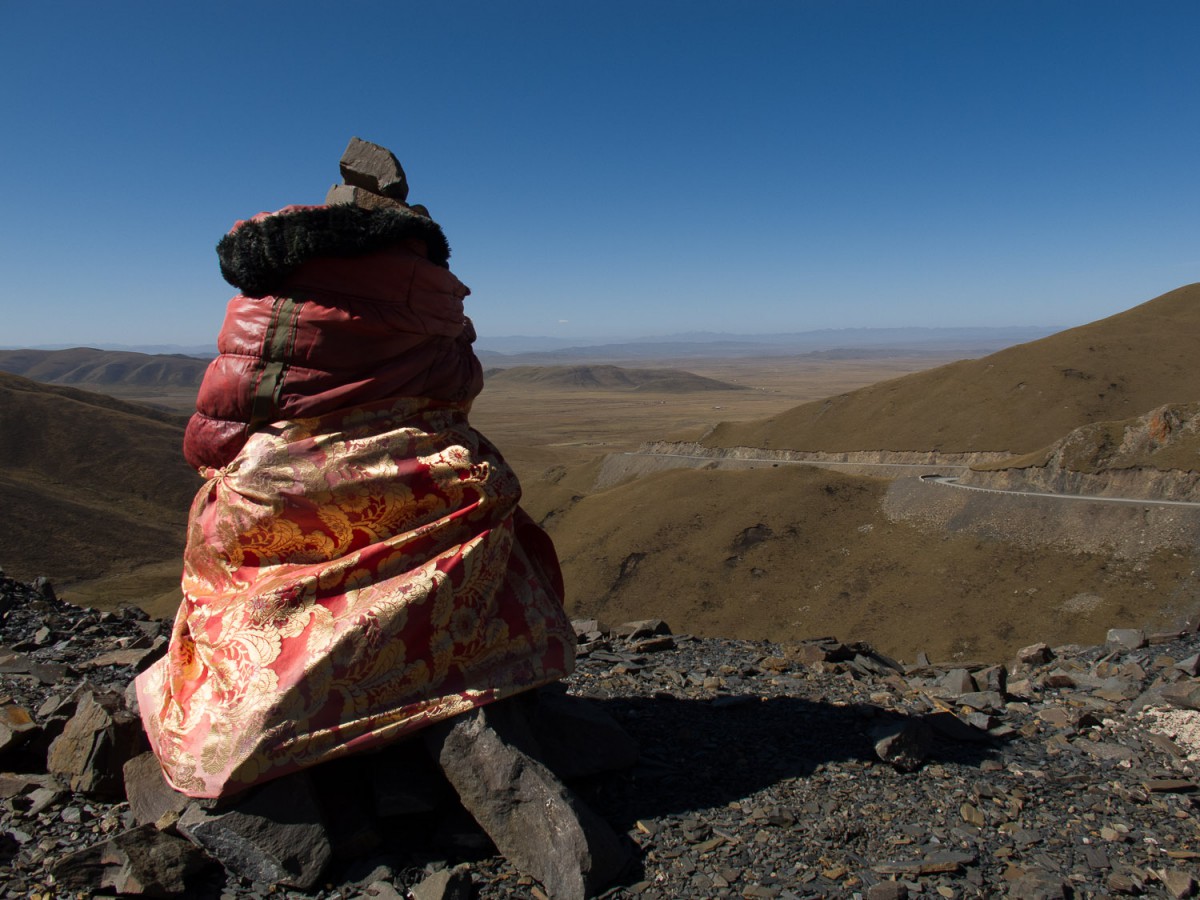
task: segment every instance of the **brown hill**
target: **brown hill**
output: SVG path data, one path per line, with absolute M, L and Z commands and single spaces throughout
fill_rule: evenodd
M 577 366 L 520 366 L 487 370 L 486 377 L 490 385 L 497 386 L 520 384 L 602 390 L 619 390 L 674 393 L 713 391 L 746 390 L 744 386 L 725 382 L 677 369 L 626 368 L 610 365 L 581 365 Z
M 1195 365 L 1197 340 L 1200 336 L 1200 283 L 1177 289 L 1120 314 L 978 359 L 957 362 L 802 406 L 756 423 L 721 423 L 703 439 L 711 447 L 743 446 L 816 451 L 886 450 L 991 451 L 1026 453 L 1046 447 L 1074 428 L 1094 422 L 1123 420 L 1168 403 L 1192 401 L 1200 397 L 1200 367 Z
M 73 348 L 65 350 L 0 350 L 0 371 L 23 376 L 38 382 L 99 387 L 118 385 L 166 387 L 198 387 L 209 360 L 182 355 L 168 354 L 151 355 L 127 351 L 111 351 L 88 348 Z
M 201 481 L 180 454 L 184 418 L 86 391 L 40 384 L 11 374 L 0 374 L 0 553 L 0 564 L 10 576 L 27 579 L 44 574 L 60 585 L 126 573 L 136 568 L 180 558 L 187 510 Z
M 545 520 L 562 558 L 571 614 L 616 622 L 660 616 L 678 630 L 709 636 L 783 640 L 852 635 L 911 663 L 922 650 L 935 659 L 1003 658 L 1033 641 L 1101 643 L 1108 627 L 1168 627 L 1195 608 L 1197 597 L 1193 555 L 1166 548 L 1133 560 L 1033 541 L 1012 541 L 955 523 L 955 528 L 928 528 L 887 515 L 888 481 L 799 466 L 766 467 L 749 471 L 682 469 L 654 474 L 571 502 Z M 986 495 L 944 488 L 949 498 Z

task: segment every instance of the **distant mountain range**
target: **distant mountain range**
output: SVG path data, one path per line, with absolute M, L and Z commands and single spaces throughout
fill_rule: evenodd
M 966 356 L 977 356 L 1054 333 L 1054 327 L 1013 326 L 992 328 L 974 327 L 928 327 L 828 329 L 804 332 L 742 335 L 702 332 L 591 343 L 577 340 L 529 337 L 480 337 L 475 349 L 488 365 L 553 364 L 569 360 L 596 361 L 649 360 L 827 354 L 834 351 L 841 358 L 910 354 L 914 355 L 956 353 Z
M 210 360 L 182 354 L 154 355 L 130 351 L 87 348 L 72 348 L 57 350 L 36 349 L 0 350 L 0 371 L 22 376 L 42 383 L 77 385 L 96 388 L 117 385 L 127 385 L 163 387 L 198 387 Z
M 650 359 L 736 357 L 767 355 L 813 354 L 834 351 L 844 354 L 858 350 L 916 351 L 940 354 L 962 348 L 969 357 L 1049 335 L 1057 330 L 1053 327 L 1013 326 L 1009 327 L 925 327 L 825 329 L 801 332 L 742 334 L 711 332 L 689 332 L 670 335 L 620 338 L 605 336 L 592 340 L 578 337 L 562 338 L 523 335 L 501 336 L 480 335 L 475 346 L 481 357 L 499 364 L 535 363 L 552 359 Z M 216 345 L 182 345 L 160 344 L 130 345 L 99 343 L 84 349 L 72 344 L 43 344 L 31 347 L 0 345 L 0 351 L 60 351 L 86 349 L 206 359 L 216 356 Z
M 1033 327 L 985 328 L 942 328 L 936 327 L 834 329 L 781 334 L 732 335 L 713 333 L 691 333 L 590 345 L 556 339 L 523 336 L 480 338 L 475 347 L 484 366 L 495 369 L 519 366 L 564 366 L 576 363 L 665 363 L 695 359 L 802 356 L 818 359 L 866 359 L 901 356 L 958 356 L 971 359 L 1050 334 L 1049 329 Z M 0 370 L 45 383 L 91 386 L 198 387 L 209 360 L 215 355 L 215 348 L 166 345 L 74 347 L 50 345 L 31 348 L 0 348 Z

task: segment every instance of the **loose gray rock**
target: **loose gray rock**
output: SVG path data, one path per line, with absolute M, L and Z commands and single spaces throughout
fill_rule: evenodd
M 1131 650 L 1139 649 L 1147 645 L 1147 641 L 1145 631 L 1141 629 L 1115 628 L 1108 630 L 1106 637 L 1106 646 Z
M 1027 871 L 1012 884 L 1008 896 L 1014 900 L 1059 900 L 1068 896 L 1061 876 L 1039 868 L 1034 868 Z
M 332 850 L 307 776 L 302 772 L 264 784 L 228 808 L 209 811 L 197 802 L 190 803 L 176 825 L 182 834 L 235 874 L 252 881 L 308 889 L 316 884 L 332 856 Z
M 413 900 L 471 900 L 474 894 L 474 889 L 470 869 L 465 864 L 449 869 L 443 869 L 429 876 L 411 888 L 410 893 Z
M 956 696 L 976 692 L 977 686 L 969 671 L 961 667 L 950 671 L 942 678 L 940 683 L 952 696 Z
M 903 771 L 916 771 L 931 751 L 933 741 L 932 728 L 922 720 L 909 718 L 881 725 L 871 731 L 876 754 L 880 759 Z
M 51 870 L 60 887 L 95 892 L 99 889 L 111 889 L 120 894 L 156 897 L 176 897 L 187 893 L 191 877 L 202 871 L 209 863 L 202 853 L 186 841 L 148 825 L 120 834 L 109 840 L 63 857 L 53 865 Z
M 670 626 L 664 621 L 660 619 L 648 619 L 624 623 L 615 627 L 612 632 L 621 637 L 632 639 L 646 638 L 658 635 L 667 635 L 671 634 Z
M 1163 700 L 1180 709 L 1200 710 L 1200 681 L 1191 680 L 1162 686 L 1158 691 Z
M 1054 658 L 1054 654 L 1049 645 L 1040 642 L 1022 648 L 1017 651 L 1016 658 L 1019 663 L 1028 666 L 1034 666 L 1046 664 Z

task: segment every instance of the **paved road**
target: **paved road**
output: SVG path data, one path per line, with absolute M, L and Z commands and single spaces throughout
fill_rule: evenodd
M 715 462 L 723 461 L 769 463 L 775 465 L 803 465 L 824 467 L 841 466 L 861 468 L 868 467 L 913 469 L 918 468 L 932 469 L 935 473 L 919 476 L 925 484 L 937 484 L 967 490 L 1067 500 L 1153 506 L 1175 506 L 1200 508 L 1200 501 L 1185 501 L 1064 494 L 1041 492 L 1008 490 L 961 484 L 953 477 L 939 474 L 947 470 L 968 471 L 969 465 L 938 465 L 918 463 L 849 462 L 784 459 L 761 457 L 714 457 L 699 455 L 664 453 L 649 453 L 634 451 L 622 454 L 628 456 L 662 457 Z
M 631 451 L 621 454 L 628 456 L 656 458 L 673 458 L 717 462 L 725 461 L 732 462 L 753 462 L 783 465 L 803 465 L 825 467 L 835 466 L 858 467 L 902 468 L 911 469 L 918 468 L 929 469 L 938 473 L 948 470 L 968 471 L 969 467 L 964 465 L 937 465 L 926 463 L 901 463 L 830 461 L 786 459 L 760 457 L 718 457 L 684 454 Z
M 1200 501 L 1176 501 L 1156 499 L 1112 497 L 1092 495 L 1061 494 L 1044 492 L 1008 490 L 961 484 L 953 477 L 938 475 L 923 475 L 920 480 L 927 484 L 938 484 L 966 490 L 971 490 L 1001 494 L 1014 494 L 1022 496 L 1045 497 L 1060 500 L 1069 500 L 1139 505 L 1144 506 L 1165 506 L 1200 507 Z

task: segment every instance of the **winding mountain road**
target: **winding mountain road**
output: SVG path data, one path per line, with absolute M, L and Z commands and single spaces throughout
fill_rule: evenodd
M 1067 500 L 1139 505 L 1196 507 L 1200 507 L 1200 501 L 1180 501 L 1157 499 L 1114 497 L 1078 494 L 1059 494 L 1047 492 L 1007 490 L 958 483 L 957 478 L 936 474 L 919 476 L 924 484 L 936 484 L 963 489 L 990 493 L 1049 498 L 1060 500 Z
M 946 470 L 968 471 L 970 467 L 965 465 L 937 465 L 921 463 L 892 463 L 785 459 L 765 457 L 717 457 L 692 454 L 633 451 L 622 454 L 626 456 L 661 457 L 713 462 L 728 461 L 751 463 L 768 463 L 774 465 L 802 465 L 824 467 L 882 468 L 931 469 L 932 473 L 919 476 L 922 483 L 997 494 L 1048 498 L 1066 501 L 1079 501 L 1149 506 L 1173 506 L 1193 508 L 1200 508 L 1200 501 L 1185 501 L 1158 499 L 1119 497 L 1079 494 L 1059 494 L 1047 492 L 1007 490 L 958 483 L 957 477 L 940 474 Z

